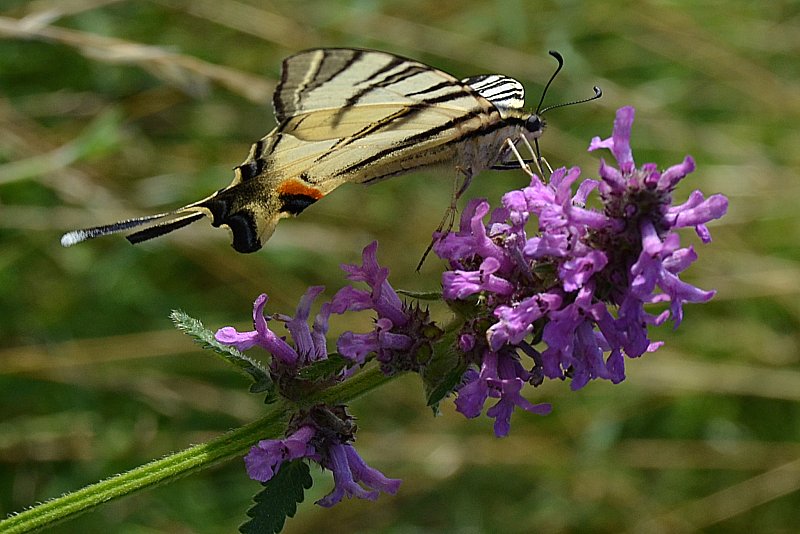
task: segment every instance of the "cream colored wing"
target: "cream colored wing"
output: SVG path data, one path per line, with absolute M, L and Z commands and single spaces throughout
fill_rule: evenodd
M 315 111 L 333 111 L 334 122 L 340 122 L 345 113 L 358 106 L 373 104 L 396 104 L 407 105 L 433 98 L 442 90 L 457 90 L 464 86 L 458 79 L 444 72 L 413 60 L 382 52 L 366 50 L 329 48 L 303 51 L 284 60 L 281 78 L 273 98 L 275 117 L 279 124 L 292 117 Z
M 504 111 L 509 107 L 516 107 L 521 84 L 510 101 L 497 85 L 480 76 L 462 81 L 448 74 L 418 62 L 383 52 L 352 49 L 315 49 L 294 55 L 284 61 L 282 75 L 273 99 L 277 128 L 252 146 L 249 156 L 235 171 L 233 183 L 209 197 L 172 212 L 74 232 L 64 236 L 68 243 L 136 227 L 160 219 L 158 223 L 127 236 L 134 243 L 157 237 L 206 216 L 210 217 L 214 226 L 229 227 L 234 247 L 239 252 L 254 252 L 271 236 L 280 218 L 297 214 L 345 182 L 368 183 L 428 166 L 457 161 L 462 143 L 494 133 L 508 126 Z

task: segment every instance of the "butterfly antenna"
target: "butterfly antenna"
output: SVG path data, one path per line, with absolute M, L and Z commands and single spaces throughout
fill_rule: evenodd
M 536 116 L 541 114 L 540 110 L 547 92 L 551 84 L 562 68 L 564 64 L 563 58 L 559 52 L 550 49 L 549 54 L 557 60 L 558 66 L 545 86 L 535 112 Z
M 594 96 L 585 99 L 568 102 L 551 106 L 548 107 L 537 112 L 539 115 L 543 115 L 547 111 L 554 109 L 589 102 L 601 98 L 602 94 L 602 90 L 598 86 L 594 86 L 593 89 L 595 93 Z

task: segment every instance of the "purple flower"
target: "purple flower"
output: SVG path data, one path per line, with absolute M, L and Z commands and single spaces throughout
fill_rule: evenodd
M 387 280 L 389 271 L 379 266 L 376 256 L 377 241 L 364 248 L 362 255 L 362 265 L 342 265 L 350 280 L 366 282 L 370 290 L 358 289 L 348 286 L 341 289 L 332 299 L 329 309 L 334 313 L 372 309 L 377 313 L 374 330 L 366 333 L 345 332 L 338 338 L 337 347 L 341 354 L 361 364 L 369 354 L 375 353 L 384 372 L 388 374 L 406 370 L 419 370 L 420 366 L 417 355 L 424 348 L 428 349 L 441 332 L 430 320 L 427 310 L 405 305 Z
M 268 328 L 266 319 L 262 313 L 268 299 L 267 294 L 262 294 L 254 301 L 253 315 L 254 331 L 244 332 L 238 332 L 234 327 L 224 327 L 218 330 L 214 337 L 221 343 L 233 346 L 239 350 L 244 351 L 257 345 L 271 353 L 274 357 L 283 361 L 288 364 L 293 363 L 297 358 L 297 353 L 292 347 Z
M 616 342 L 618 338 L 614 325 L 614 320 L 604 304 L 593 302 L 593 292 L 590 287 L 584 287 L 579 292 L 574 302 L 550 314 L 549 321 L 544 327 L 542 337 L 547 349 L 542 353 L 543 369 L 544 375 L 549 378 L 563 378 L 568 369 L 572 376 L 571 389 L 580 389 L 591 379 L 602 378 L 618 383 L 624 379 L 624 368 L 622 364 L 620 348 Z M 611 351 L 607 361 L 603 358 L 606 351 Z
M 368 466 L 358 454 L 352 445 L 346 444 L 333 444 L 328 451 L 328 461 L 324 466 L 333 472 L 335 487 L 329 494 L 316 502 L 319 506 L 330 507 L 338 503 L 345 496 L 373 500 L 377 499 L 380 491 L 394 495 L 400 487 L 401 480 L 387 478 L 379 471 Z M 368 492 L 358 482 L 373 490 Z
M 498 267 L 492 272 L 506 273 L 513 265 L 513 260 L 507 256 L 503 247 L 493 241 L 482 219 L 489 213 L 490 207 L 486 200 L 478 199 L 469 201 L 463 212 L 459 231 L 454 233 L 447 233 L 437 237 L 433 250 L 439 257 L 450 260 L 453 267 L 459 269 L 477 268 L 484 259 L 492 257 L 498 262 Z M 452 289 L 445 285 L 445 291 L 457 291 L 456 289 Z
M 558 294 L 541 293 L 524 299 L 513 305 L 499 305 L 494 310 L 494 316 L 500 320 L 487 330 L 487 336 L 491 350 L 499 350 L 504 344 L 518 345 L 525 337 L 531 333 L 534 322 L 548 314 L 551 309 L 559 309 L 562 299 Z
M 600 242 L 623 244 L 631 251 L 626 255 L 616 254 L 605 274 L 605 282 L 609 285 L 608 292 L 613 295 L 612 302 L 620 306 L 619 330 L 627 334 L 630 347 L 625 349 L 631 357 L 639 356 L 651 345 L 640 342 L 636 348 L 630 342 L 633 334 L 633 330 L 642 329 L 641 325 L 662 322 L 666 317 L 653 318 L 644 312 L 643 306 L 653 302 L 670 301 L 670 314 L 676 328 L 682 320 L 682 304 L 686 302 L 705 302 L 714 296 L 715 291 L 704 291 L 679 280 L 677 275 L 688 267 L 697 257 L 692 249 L 679 249 L 679 237 L 673 230 L 691 225 L 704 242 L 710 242 L 710 235 L 705 223 L 723 216 L 727 210 L 727 198 L 718 194 L 705 199 L 701 191 L 694 191 L 685 204 L 671 207 L 672 192 L 677 183 L 696 168 L 693 159 L 688 156 L 679 164 L 659 172 L 654 164 L 646 164 L 636 169 L 629 143 L 634 111 L 630 106 L 618 110 L 612 137 L 605 140 L 593 139 L 589 149 L 609 148 L 617 160 L 619 170 L 601 162 L 600 175 L 602 179 L 600 190 L 606 214 L 622 231 L 613 236 L 607 234 L 595 236 Z
M 301 427 L 284 440 L 260 440 L 244 458 L 247 471 L 250 478 L 262 482 L 267 482 L 277 473 L 283 463 L 302 458 L 319 459 L 314 447 L 310 442 L 316 436 L 316 431 L 310 424 Z
M 458 390 L 458 397 L 455 402 L 457 410 L 469 418 L 477 417 L 481 412 L 486 401 L 489 397 L 500 399 L 487 412 L 487 416 L 495 419 L 494 431 L 497 437 L 506 436 L 510 429 L 510 419 L 514 408 L 519 407 L 529 412 L 544 415 L 551 411 L 551 406 L 547 404 L 534 405 L 521 396 L 520 392 L 524 384 L 532 378 L 531 374 L 523 368 L 519 360 L 513 352 L 509 351 L 496 352 L 486 351 L 479 373 L 472 369 L 466 372 L 463 384 Z
M 328 358 L 326 343 L 329 316 L 332 312 L 341 313 L 348 309 L 376 309 L 381 317 L 373 339 L 368 336 L 350 342 L 356 355 L 372 350 L 405 350 L 413 344 L 408 336 L 393 333 L 391 317 L 402 324 L 410 323 L 400 299 L 386 280 L 388 270 L 379 268 L 375 259 L 375 243 L 364 250 L 364 265 L 360 267 L 346 266 L 350 279 L 366 281 L 372 288 L 371 292 L 345 288 L 332 302 L 323 304 L 311 328 L 308 324 L 312 304 L 324 288 L 320 286 L 310 287 L 299 302 L 294 317 L 278 319 L 285 322 L 294 346 L 275 334 L 269 327 L 264 312 L 267 296 L 262 294 L 255 300 L 253 312 L 254 331 L 240 332 L 231 327 L 222 328 L 215 334 L 216 340 L 244 351 L 258 345 L 273 354 L 270 369 L 274 383 L 285 399 L 297 400 L 316 388 L 346 379 L 351 373 L 341 372 L 327 379 L 302 379 L 297 371 L 315 362 Z M 319 505 L 329 507 L 337 503 L 345 496 L 376 500 L 380 492 L 395 494 L 402 481 L 388 478 L 367 465 L 352 446 L 356 429 L 344 406 L 319 405 L 299 410 L 290 423 L 284 439 L 260 440 L 245 457 L 246 470 L 251 478 L 263 482 L 270 480 L 285 462 L 301 459 L 313 461 L 333 472 L 335 486 L 331 493 L 318 501 Z
M 270 330 L 267 323 L 269 319 L 264 316 L 264 308 L 268 299 L 267 294 L 261 294 L 254 302 L 253 315 L 254 331 L 238 332 L 234 327 L 223 327 L 216 332 L 215 338 L 221 343 L 233 346 L 242 352 L 257 345 L 273 354 L 273 370 L 278 364 L 291 368 L 297 368 L 318 360 L 327 358 L 326 335 L 328 330 L 328 320 L 330 313 L 330 305 L 324 305 L 315 320 L 312 332 L 307 323 L 311 306 L 318 295 L 324 290 L 324 286 L 313 286 L 308 289 L 298 305 L 295 316 L 285 324 L 296 346 L 294 347 Z
M 293 421 L 295 428 L 284 440 L 263 440 L 253 447 L 245 457 L 245 466 L 250 477 L 261 482 L 267 482 L 277 473 L 283 463 L 298 459 L 311 460 L 332 471 L 335 485 L 332 491 L 317 502 L 320 506 L 331 507 L 340 501 L 345 496 L 376 500 L 380 492 L 395 494 L 402 482 L 397 479 L 389 479 L 377 470 L 368 466 L 349 442 L 353 439 L 355 429 L 351 418 L 342 407 L 331 408 L 317 406 L 304 413 L 298 414 Z
M 506 280 L 494 275 L 500 268 L 500 261 L 492 256 L 484 259 L 476 271 L 457 270 L 444 273 L 445 278 L 443 284 L 445 288 L 444 299 L 463 299 L 471 295 L 484 291 L 493 293 L 510 295 L 514 291 L 514 286 Z
M 361 290 L 348 286 L 339 291 L 334 297 L 331 304 L 333 312 L 341 314 L 347 311 L 358 311 L 368 309 L 373 309 L 378 312 L 378 316 L 389 319 L 396 326 L 402 326 L 409 321 L 402 302 L 388 281 L 389 269 L 378 266 L 376 254 L 378 243 L 374 241 L 362 251 L 362 266 L 345 264 L 340 267 L 348 274 L 347 278 L 352 281 L 358 281 L 367 283 L 371 291 Z

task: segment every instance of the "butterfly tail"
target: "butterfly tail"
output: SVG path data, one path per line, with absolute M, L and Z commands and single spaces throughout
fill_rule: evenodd
M 68 247 L 86 240 L 102 236 L 121 232 L 150 223 L 152 221 L 167 217 L 170 213 L 159 214 L 136 218 L 121 221 L 106 225 L 71 231 L 64 234 L 61 239 L 62 246 Z
M 253 180 L 239 182 L 221 190 L 206 198 L 174 211 L 122 221 L 111 224 L 69 232 L 62 237 L 61 242 L 64 247 L 97 237 L 121 232 L 145 226 L 125 237 L 134 244 L 158 237 L 184 227 L 207 216 L 214 227 L 226 227 L 231 231 L 233 249 L 241 253 L 250 253 L 259 250 L 272 235 L 277 224 L 281 218 L 298 214 L 317 200 L 313 197 L 295 192 L 282 192 L 270 189 Z
M 204 217 L 208 214 L 193 204 L 174 211 L 124 220 L 106 225 L 71 231 L 63 235 L 61 239 L 62 246 L 67 247 L 97 237 L 119 233 L 143 226 L 148 226 L 125 237 L 132 243 L 137 243 L 160 236 L 188 225 Z M 152 223 L 163 219 L 167 219 L 160 222 Z
M 203 218 L 205 214 L 201 212 L 192 212 L 173 219 L 161 222 L 150 226 L 144 229 L 135 232 L 126 236 L 126 238 L 130 243 L 135 244 L 164 235 L 173 231 L 184 227 Z

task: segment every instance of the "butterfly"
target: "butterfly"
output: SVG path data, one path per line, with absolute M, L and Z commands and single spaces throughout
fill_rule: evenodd
M 370 184 L 416 170 L 434 167 L 449 167 L 463 174 L 466 185 L 473 176 L 488 168 L 513 168 L 511 157 L 515 143 L 537 141 L 544 129 L 543 111 L 524 112 L 524 88 L 518 80 L 498 74 L 474 76 L 460 80 L 445 72 L 416 61 L 385 52 L 347 48 L 321 48 L 300 52 L 285 59 L 273 99 L 276 127 L 253 145 L 246 160 L 235 168 L 232 184 L 203 199 L 172 211 L 65 233 L 60 242 L 66 247 L 88 239 L 146 226 L 126 236 L 134 244 L 169 233 L 208 216 L 213 226 L 229 228 L 234 249 L 245 254 L 259 250 L 271 236 L 280 218 L 294 217 L 344 183 Z M 557 53 L 550 52 L 559 62 L 559 70 L 564 62 Z

